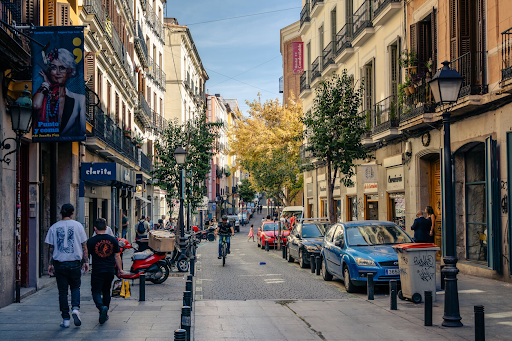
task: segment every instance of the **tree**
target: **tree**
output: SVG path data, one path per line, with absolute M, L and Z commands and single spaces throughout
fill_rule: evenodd
M 333 198 L 333 194 L 336 178 L 340 176 L 340 181 L 346 186 L 352 185 L 351 177 L 355 174 L 355 166 L 354 161 L 368 157 L 368 152 L 361 143 L 361 139 L 366 130 L 366 116 L 359 113 L 362 101 L 363 87 L 362 83 L 359 87 L 354 86 L 353 76 L 349 76 L 346 69 L 339 75 L 335 75 L 320 83 L 315 91 L 316 95 L 312 111 L 304 114 L 303 122 L 307 141 L 305 151 L 311 151 L 317 160 L 326 164 L 327 170 L 327 194 L 329 217 L 330 223 L 335 223 L 335 218 Z
M 302 186 L 302 179 L 300 175 L 299 150 L 302 138 L 302 103 L 292 98 L 287 106 L 282 106 L 278 100 L 268 100 L 263 104 L 255 100 L 251 102 L 246 101 L 249 107 L 248 118 L 239 114 L 229 135 L 230 147 L 230 153 L 237 156 L 239 166 L 240 166 L 251 174 L 250 180 L 255 190 L 265 192 L 276 197 L 286 205 L 299 193 Z
M 252 187 L 250 181 L 246 178 L 245 178 L 241 180 L 241 184 L 238 189 L 238 193 L 241 199 L 245 202 L 250 202 L 254 197 L 256 193 L 254 189 Z
M 161 140 L 157 140 L 155 147 L 157 157 L 152 175 L 153 179 L 158 180 L 158 186 L 167 191 L 167 199 L 172 212 L 175 203 L 179 196 L 179 172 L 180 168 L 177 164 L 174 155 L 175 149 L 181 146 L 187 150 L 187 155 L 186 162 L 184 166 L 186 177 L 189 181 L 185 195 L 186 200 L 190 203 L 193 213 L 202 201 L 207 189 L 203 184 L 209 173 L 211 168 L 210 163 L 216 149 L 215 140 L 219 136 L 218 129 L 223 125 L 220 123 L 207 123 L 206 111 L 202 113 L 194 115 L 194 118 L 182 124 L 178 124 L 177 120 L 171 121 L 162 135 Z

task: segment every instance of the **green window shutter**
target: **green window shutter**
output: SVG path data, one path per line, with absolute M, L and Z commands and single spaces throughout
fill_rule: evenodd
M 497 159 L 497 142 L 490 137 L 487 137 L 485 142 L 486 158 L 486 190 L 487 212 L 487 228 L 488 266 L 494 270 L 501 271 L 501 250 L 500 215 L 500 202 L 499 183 Z

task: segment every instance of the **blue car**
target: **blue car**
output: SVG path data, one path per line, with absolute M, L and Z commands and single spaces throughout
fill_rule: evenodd
M 386 221 L 352 221 L 354 222 L 339 223 L 332 226 L 326 234 L 323 241 L 321 254 L 323 259 L 321 272 L 323 279 L 327 281 L 332 280 L 333 276 L 344 280 L 344 284 L 347 292 L 354 292 L 357 286 L 366 286 L 367 273 L 373 273 L 375 284 L 387 284 L 391 279 L 399 280 L 398 257 L 392 246 L 393 244 L 412 243 L 413 241 L 402 229 L 393 223 Z

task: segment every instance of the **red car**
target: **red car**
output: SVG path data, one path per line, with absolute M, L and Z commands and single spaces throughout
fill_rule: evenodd
M 276 247 L 277 245 L 279 230 L 279 222 L 268 221 L 264 221 L 259 229 L 257 233 L 258 247 L 265 248 L 265 241 L 268 241 L 269 245 Z M 281 241 L 281 245 L 286 245 L 287 239 L 286 237 L 290 234 L 290 231 L 286 228 L 284 224 L 281 223 L 281 235 L 280 237 Z

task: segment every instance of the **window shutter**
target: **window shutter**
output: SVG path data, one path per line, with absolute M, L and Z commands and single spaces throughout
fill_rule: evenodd
M 119 96 L 117 92 L 116 91 L 115 98 L 115 121 L 118 125 L 120 120 L 119 109 L 120 111 L 119 104 Z
M 398 51 L 397 46 L 393 45 L 394 46 L 390 46 L 390 72 L 391 90 L 390 92 L 393 97 L 393 101 L 396 101 L 398 97 Z
M 68 3 L 57 3 L 57 26 L 69 26 L 72 24 L 70 18 L 70 4 Z
M 415 23 L 410 25 L 410 51 L 417 51 L 417 37 L 418 23 Z
M 486 154 L 486 187 L 487 201 L 487 237 L 488 253 L 487 261 L 490 268 L 497 271 L 501 271 L 501 251 L 500 208 L 500 192 L 498 168 L 497 157 L 497 142 L 490 137 L 487 137 L 485 142 Z
M 56 0 L 46 0 L 44 3 L 44 25 L 47 26 L 56 26 L 55 17 L 56 19 L 56 7 L 57 3 Z
M 93 52 L 86 52 L 85 55 L 85 80 L 87 85 L 91 90 L 96 91 L 95 84 L 95 79 L 96 81 L 95 75 L 96 65 L 95 60 L 96 62 L 95 53 Z
M 431 16 L 431 28 L 432 48 L 432 67 L 433 71 L 437 70 L 437 9 L 433 8 Z
M 457 7 L 457 0 L 450 0 L 449 5 L 449 16 L 450 20 L 449 24 L 450 24 L 449 30 L 450 34 L 450 60 L 455 60 L 458 56 L 458 32 Z

